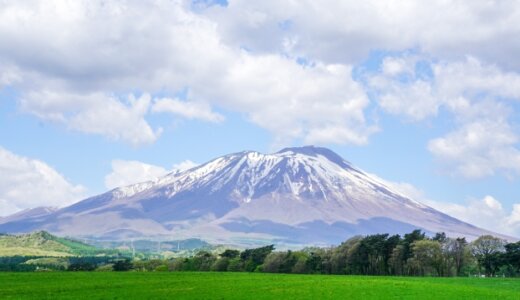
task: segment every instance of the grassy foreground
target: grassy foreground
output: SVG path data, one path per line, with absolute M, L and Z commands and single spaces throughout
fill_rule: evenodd
M 0 273 L 0 299 L 214 299 L 520 299 L 520 280 L 504 278 L 414 278 L 318 275 L 298 275 L 243 273 L 198 273 L 182 272 L 166 273 L 154 272 L 146 273 L 128 272 L 124 273 L 110 272 L 56 272 L 54 273 Z

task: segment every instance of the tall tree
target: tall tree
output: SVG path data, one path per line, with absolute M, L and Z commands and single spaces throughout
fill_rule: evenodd
M 402 248 L 400 248 L 400 257 L 402 260 L 401 264 L 403 268 L 402 273 L 403 275 L 408 274 L 413 271 L 409 267 L 408 261 L 413 255 L 412 248 L 412 244 L 416 241 L 425 239 L 425 233 L 418 229 L 417 229 L 408 234 L 405 234 L 401 243 Z
M 520 241 L 515 243 L 510 243 L 506 245 L 505 246 L 505 259 L 508 265 L 509 264 L 513 269 L 513 271 L 517 274 L 515 275 L 520 275 Z
M 476 257 L 478 264 L 480 270 L 484 269 L 486 276 L 493 276 L 500 266 L 499 263 L 499 256 L 498 254 L 504 251 L 505 241 L 501 239 L 494 237 L 490 235 L 484 235 L 473 241 L 471 247 L 473 255 Z
M 331 251 L 331 257 L 330 261 L 331 273 L 336 274 L 342 274 L 351 273 L 351 271 L 347 270 L 347 266 L 349 258 L 355 253 L 360 243 L 364 238 L 360 236 L 355 236 L 342 243 Z
M 251 272 L 255 271 L 260 265 L 262 265 L 267 255 L 271 253 L 274 249 L 274 245 L 270 245 L 262 247 L 253 249 L 248 249 L 244 251 L 240 254 L 240 259 L 244 262 L 246 271 Z
M 441 245 L 440 241 L 434 240 L 416 240 L 412 245 L 412 251 L 413 255 L 409 262 L 415 271 L 417 275 L 432 275 L 443 276 L 443 257 Z
M 467 262 L 468 253 L 468 247 L 467 249 L 468 244 L 465 238 L 462 238 L 458 238 L 454 239 L 448 238 L 445 243 L 443 248 L 446 254 L 448 260 L 449 260 L 453 263 L 453 267 L 455 276 L 461 276 L 462 269 Z

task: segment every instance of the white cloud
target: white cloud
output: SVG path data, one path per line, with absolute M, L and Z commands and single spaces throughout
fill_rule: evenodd
M 218 122 L 225 118 L 212 108 L 216 107 L 239 113 L 255 124 L 272 132 L 277 145 L 294 142 L 366 144 L 377 128 L 365 115 L 370 103 L 363 86 L 352 78 L 353 65 L 365 59 L 373 49 L 390 50 L 417 49 L 429 55 L 387 55 L 383 62 L 381 73 L 368 78 L 368 92 L 374 92 L 379 104 L 385 111 L 419 121 L 437 115 L 443 108 L 452 113 L 459 127 L 453 132 L 454 136 L 478 120 L 466 113 L 482 98 L 520 98 L 520 65 L 517 58 L 520 4 L 507 2 L 491 5 L 483 2 L 469 3 L 442 1 L 386 3 L 379 1 L 354 2 L 340 1 L 313 2 L 269 1 L 232 1 L 224 8 L 217 5 L 197 6 L 196 12 L 190 10 L 193 6 L 185 1 L 158 1 L 153 3 L 88 1 L 56 1 L 5 2 L 0 13 L 0 65 L 10 67 L 0 75 L 2 83 L 12 85 L 21 95 L 19 102 L 21 109 L 47 121 L 57 122 L 71 129 L 137 145 L 153 143 L 161 135 L 161 128 L 153 128 L 147 120 L 151 111 L 169 112 L 181 118 Z M 475 171 L 475 177 L 491 174 L 504 168 L 488 153 L 516 154 L 516 144 L 504 143 L 498 151 L 474 152 L 474 157 L 481 157 L 492 170 L 488 172 Z M 430 65 L 432 75 L 424 76 L 416 66 L 424 60 Z M 182 90 L 190 90 L 190 98 L 182 101 L 171 96 Z M 121 99 L 130 91 L 139 91 L 139 99 Z M 152 105 L 147 95 L 165 97 Z M 509 128 L 512 136 L 517 134 L 506 119 L 502 128 Z M 446 156 L 438 151 L 441 147 L 430 146 L 441 160 Z M 451 158 L 458 171 L 468 169 Z M 301 65 L 297 62 L 300 57 L 309 62 Z M 450 134 L 439 138 L 451 142 Z
M 464 94 L 467 98 L 481 95 L 488 95 L 494 97 L 500 97 L 520 99 L 520 74 L 517 72 L 506 71 L 492 64 L 486 64 L 474 57 L 470 56 L 466 56 L 463 60 L 449 62 L 442 61 L 432 65 L 435 78 L 435 82 L 436 88 L 441 96 L 447 101 L 453 98 L 459 97 Z
M 411 120 L 418 121 L 422 120 L 428 117 L 435 116 L 443 102 L 438 98 L 430 80 L 417 77 L 414 66 L 416 59 L 404 62 L 404 58 L 399 58 L 395 59 L 391 57 L 384 59 L 382 66 L 382 73 L 368 78 L 368 83 L 370 90 L 376 92 L 376 97 L 380 106 L 388 112 L 397 115 L 403 115 Z M 412 80 L 406 80 L 402 77 L 414 79 Z
M 162 167 L 144 163 L 138 161 L 112 160 L 112 172 L 105 177 L 105 186 L 109 189 L 152 180 L 161 176 L 165 175 L 168 171 Z
M 154 93 L 166 91 L 177 91 L 192 84 L 202 84 L 215 76 L 215 69 L 221 73 L 230 56 L 219 43 L 214 24 L 188 11 L 182 1 L 158 2 L 146 5 L 136 2 L 74 1 L 76 2 L 54 1 L 45 3 L 30 1 L 25 3 L 9 2 L 3 3 L 0 13 L 0 65 L 14 66 L 17 73 L 2 71 L 0 84 L 11 84 L 20 94 L 19 104 L 23 111 L 31 113 L 45 121 L 58 121 L 66 127 L 83 132 L 102 135 L 114 140 L 120 140 L 135 145 L 153 143 L 161 132 L 160 128 L 152 129 L 146 119 L 149 112 L 150 100 L 146 94 L 138 99 L 121 99 L 117 95 L 133 94 L 129 91 L 140 91 Z
M 0 216 L 5 216 L 24 209 L 42 206 L 60 207 L 69 205 L 85 197 L 86 189 L 80 185 L 72 185 L 66 178 L 44 162 L 37 160 L 17 155 L 5 149 L 0 147 Z
M 482 99 L 498 99 L 507 98 L 520 100 L 520 73 L 502 71 L 497 66 L 484 64 L 473 57 L 467 57 L 461 61 L 435 61 L 419 55 L 405 54 L 401 56 L 384 58 L 382 64 L 382 69 L 380 73 L 367 76 L 368 87 L 376 92 L 379 103 L 384 109 L 391 113 L 404 115 L 414 120 L 421 120 L 436 115 L 438 110 L 442 105 L 457 116 L 472 111 L 470 106 Z M 420 70 L 421 64 L 423 69 L 430 68 L 431 70 Z M 423 74 L 429 71 L 432 74 Z
M 520 174 L 520 151 L 514 146 L 518 141 L 518 137 L 513 131 L 510 125 L 506 123 L 493 120 L 483 120 L 465 124 L 457 130 L 441 138 L 437 138 L 430 141 L 427 148 L 450 169 L 453 173 L 462 175 L 468 178 L 478 178 L 486 176 L 494 175 L 496 171 L 512 172 L 512 174 L 516 175 Z
M 160 99 L 154 110 L 168 111 L 181 117 L 215 122 L 223 120 L 223 116 L 212 111 L 212 106 L 218 106 L 245 115 L 250 121 L 272 132 L 276 140 L 284 144 L 299 139 L 309 142 L 325 142 L 363 144 L 376 129 L 366 121 L 363 113 L 369 102 L 361 86 L 351 78 L 352 65 L 324 63 L 317 60 L 310 66 L 305 67 L 298 64 L 295 56 L 286 56 L 280 53 L 259 53 L 244 51 L 242 47 L 224 42 L 217 30 L 220 24 L 202 14 L 191 12 L 188 4 L 182 1 L 158 2 L 143 4 L 136 2 L 115 2 L 111 3 L 86 1 L 66 2 L 55 1 L 55 5 L 37 2 L 7 3 L 0 14 L 0 40 L 4 41 L 0 47 L 0 57 L 21 68 L 21 81 L 14 86 L 21 90 L 23 108 L 44 120 L 59 120 L 66 126 L 83 132 L 99 134 L 138 145 L 153 142 L 159 135 L 161 129 L 152 129 L 147 122 L 146 105 L 127 104 L 113 99 L 112 95 L 121 95 L 130 90 L 139 90 L 152 95 L 156 93 L 168 95 L 189 88 L 190 98 L 186 102 L 173 99 Z M 253 14 L 250 22 L 262 26 L 266 14 Z M 138 123 L 135 128 L 127 128 L 130 119 Z M 95 96 L 104 98 L 106 103 L 92 100 Z M 50 94 L 55 101 L 41 99 Z M 110 114 L 116 116 L 113 120 L 106 117 Z
M 493 231 L 502 234 L 508 234 L 514 236 L 520 236 L 520 203 L 513 205 L 511 212 L 506 211 L 503 207 L 502 203 L 492 196 L 488 195 L 481 199 L 471 199 L 462 204 L 437 201 L 429 199 L 422 190 L 409 183 L 403 182 L 393 182 L 385 181 L 385 183 L 409 198 L 420 202 L 444 213 L 463 221 L 481 228 Z
M 0 89 L 1 89 L 6 86 L 9 86 L 15 83 L 20 81 L 21 79 L 19 72 L 19 71 L 15 66 L 9 65 L 11 66 L 5 65 L 4 65 L 0 63 Z
M 393 76 L 405 73 L 410 73 L 414 72 L 414 60 L 405 59 L 401 57 L 387 57 L 383 59 L 382 66 L 382 73 L 389 76 Z
M 405 182 L 393 182 L 380 179 L 381 180 L 388 185 L 397 191 L 402 192 L 400 193 L 414 200 L 423 202 L 424 200 L 428 201 L 426 200 L 424 192 L 413 185 L 409 183 Z
M 308 57 L 330 63 L 352 63 L 365 58 L 369 52 L 375 49 L 396 51 L 418 47 L 433 55 L 448 58 L 460 58 L 469 54 L 487 61 L 497 61 L 504 67 L 520 69 L 520 63 L 516 57 L 520 43 L 516 37 L 519 30 L 520 3 L 512 1 L 489 2 L 485 1 L 409 1 L 389 2 L 373 0 L 369 1 L 345 1 L 325 0 L 318 3 L 314 1 L 282 1 L 274 0 L 258 1 L 236 0 L 230 2 L 226 8 L 215 6 L 203 12 L 210 18 L 219 24 L 218 29 L 225 42 L 233 45 L 242 46 L 256 52 L 270 52 L 285 51 L 284 44 L 287 40 L 292 40 L 291 53 L 297 56 Z
M 508 227 L 515 228 L 520 228 L 520 202 L 519 204 L 515 204 L 513 205 L 513 209 L 510 215 L 508 216 L 506 224 Z M 517 232 L 517 235 L 520 235 L 520 233 Z
M 190 160 L 186 160 L 172 166 L 172 170 L 168 170 L 162 167 L 133 160 L 113 160 L 111 164 L 112 168 L 112 172 L 105 176 L 105 187 L 109 189 L 120 187 L 142 182 L 150 181 L 165 175 L 170 172 L 175 171 L 182 171 L 190 169 L 198 165 L 198 164 Z
M 133 95 L 129 95 L 125 102 L 114 97 L 101 93 L 82 94 L 68 93 L 60 93 L 45 90 L 26 94 L 24 98 L 20 99 L 20 107 L 22 111 L 35 115 L 42 119 L 65 124 L 68 128 L 86 133 L 102 135 L 114 140 L 121 140 L 134 145 L 152 143 L 160 136 L 162 129 L 153 130 L 144 118 L 150 107 L 151 99 L 149 95 L 145 94 L 136 99 Z
M 520 236 L 520 220 L 519 216 L 520 208 L 520 204 L 514 204 L 512 210 L 509 212 L 504 209 L 501 202 L 489 195 L 488 195 L 481 199 L 475 199 L 467 201 L 465 204 L 459 204 L 433 201 L 429 200 L 423 202 L 428 205 L 445 213 L 461 220 L 477 226 L 483 228 L 499 233 L 507 234 L 515 236 Z
M 210 106 L 206 103 L 200 102 L 193 102 L 183 101 L 176 99 L 163 98 L 155 100 L 152 109 L 153 112 L 164 112 L 169 113 L 183 117 L 189 119 L 198 119 L 216 123 L 221 122 L 226 118 L 220 114 L 216 113 L 212 111 Z
M 520 175 L 520 151 L 517 147 L 519 139 L 518 134 L 509 120 L 512 110 L 512 102 L 520 100 L 520 74 L 500 70 L 497 66 L 484 64 L 472 57 L 467 57 L 464 61 L 452 62 L 427 60 L 419 55 L 405 54 L 399 57 L 388 57 L 383 60 L 381 72 L 367 77 L 367 85 L 376 91 L 376 98 L 382 108 L 391 113 L 404 116 L 415 121 L 423 120 L 436 115 L 441 108 L 451 113 L 457 128 L 442 137 L 432 139 L 427 146 L 429 150 L 451 173 L 469 178 L 476 178 L 493 175 L 498 171 Z M 431 74 L 427 73 L 430 67 Z
M 377 130 L 365 120 L 364 110 L 369 105 L 369 101 L 360 84 L 354 81 L 351 76 L 351 67 L 346 65 L 328 65 L 317 62 L 312 66 L 303 66 L 298 64 L 292 59 L 276 55 L 252 56 L 242 51 L 241 57 L 235 64 L 231 66 L 221 83 L 222 89 L 214 91 L 223 106 L 246 113 L 252 122 L 272 132 L 277 140 L 286 142 L 296 139 L 302 139 L 308 143 L 340 143 L 365 144 L 369 136 Z
M 172 169 L 174 170 L 172 171 L 183 171 L 188 170 L 195 167 L 199 165 L 199 164 L 190 160 L 186 160 L 179 163 L 173 165 Z

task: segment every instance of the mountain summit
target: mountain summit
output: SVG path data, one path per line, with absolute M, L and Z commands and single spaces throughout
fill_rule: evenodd
M 297 244 L 325 244 L 338 243 L 355 234 L 390 233 L 404 233 L 418 228 L 431 233 L 443 231 L 452 236 L 465 236 L 471 239 L 489 232 L 458 220 L 411 199 L 395 190 L 381 179 L 360 170 L 329 149 L 311 146 L 292 148 L 287 148 L 272 154 L 264 154 L 253 151 L 246 151 L 219 157 L 204 164 L 182 172 L 173 172 L 155 180 L 118 188 L 47 214 L 12 219 L 0 225 L 0 232 L 26 232 L 36 230 L 44 230 L 63 235 L 120 238 L 144 236 L 167 236 L 178 239 L 196 237 L 215 242 L 232 243 L 252 243 L 264 241 Z

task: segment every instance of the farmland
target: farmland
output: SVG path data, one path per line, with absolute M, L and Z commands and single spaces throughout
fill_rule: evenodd
M 286 274 L 186 272 L 32 272 L 30 273 L 0 273 L 0 299 L 164 299 L 168 298 L 189 299 L 347 299 L 520 299 L 520 280 L 508 278 L 457 278 L 350 276 L 324 275 L 290 275 Z

